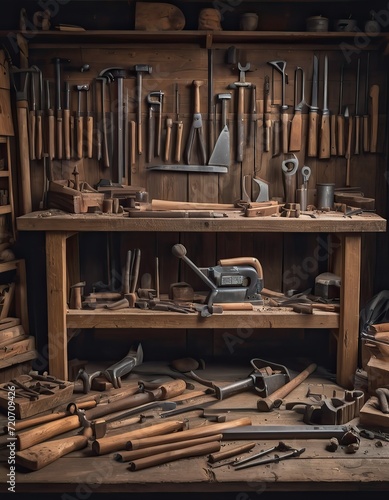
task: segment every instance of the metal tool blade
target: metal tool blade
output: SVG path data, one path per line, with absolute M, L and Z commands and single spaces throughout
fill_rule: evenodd
M 157 170 L 175 171 L 190 172 L 211 173 L 228 173 L 228 169 L 226 166 L 208 165 L 196 165 L 178 164 L 166 165 L 164 164 L 162 165 L 149 166 L 145 169 L 153 171 L 154 170 L 159 171 Z
M 153 401 L 125 411 L 119 413 L 105 420 L 108 422 L 112 422 L 123 419 L 141 412 L 154 408 L 160 408 L 164 411 L 171 411 L 175 409 L 177 405 L 175 402 L 165 401 Z
M 329 56 L 325 55 L 324 64 L 324 81 L 323 102 L 323 108 L 322 113 L 323 115 L 327 115 L 329 114 L 328 103 L 328 57 Z
M 231 162 L 230 157 L 230 135 L 228 127 L 225 125 L 223 129 L 220 133 L 208 163 L 208 165 L 213 166 L 222 166 L 229 167 Z
M 313 71 L 312 84 L 312 88 L 311 105 L 310 106 L 311 110 L 318 110 L 318 57 L 314 55 L 313 62 Z

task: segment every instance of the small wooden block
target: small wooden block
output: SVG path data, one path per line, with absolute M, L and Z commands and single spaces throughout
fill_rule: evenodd
M 369 394 L 374 394 L 376 389 L 381 387 L 385 387 L 389 385 L 389 358 L 381 358 L 372 356 L 367 364 L 366 370 L 368 379 L 368 390 Z
M 375 408 L 375 405 L 378 405 L 378 398 L 374 396 L 367 401 L 360 411 L 359 417 L 361 426 L 376 428 L 389 428 L 389 414 L 385 414 L 378 409 Z

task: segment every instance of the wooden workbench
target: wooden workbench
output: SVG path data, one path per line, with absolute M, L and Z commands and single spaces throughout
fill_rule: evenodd
M 50 373 L 60 378 L 67 379 L 67 328 L 127 328 L 131 329 L 154 328 L 230 328 L 248 326 L 259 328 L 324 328 L 337 330 L 337 381 L 343 387 L 352 388 L 357 365 L 361 250 L 361 238 L 363 233 L 383 232 L 386 228 L 386 221 L 374 213 L 345 218 L 341 213 L 319 213 L 315 219 L 305 216 L 298 218 L 269 217 L 247 218 L 238 213 L 228 213 L 222 218 L 197 219 L 193 218 L 171 219 L 157 218 L 149 219 L 132 217 L 92 214 L 79 215 L 64 213 L 57 210 L 49 210 L 25 215 L 17 219 L 18 231 L 44 231 L 46 236 L 46 260 L 48 308 L 49 355 Z M 82 232 L 133 232 L 137 234 L 174 232 L 179 233 L 263 233 L 324 233 L 335 234 L 340 243 L 339 253 L 341 284 L 341 313 L 316 313 L 312 315 L 303 315 L 274 311 L 269 312 L 258 308 L 254 311 L 214 315 L 210 318 L 166 312 L 142 311 L 131 309 L 116 311 L 91 311 L 69 310 L 67 306 L 68 294 L 67 239 Z M 313 257 L 318 258 L 313 248 Z M 72 253 L 73 261 L 78 258 Z

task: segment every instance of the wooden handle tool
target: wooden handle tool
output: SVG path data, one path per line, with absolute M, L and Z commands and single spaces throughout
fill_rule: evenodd
M 21 177 L 22 197 L 22 206 L 23 214 L 31 213 L 32 209 L 31 183 L 30 170 L 29 144 L 28 137 L 28 105 L 27 100 L 17 100 L 16 106 L 19 140 L 19 157 Z
M 39 470 L 60 458 L 68 454 L 73 451 L 80 450 L 86 447 L 88 443 L 88 437 L 84 435 L 79 435 L 71 437 L 55 440 L 35 445 L 23 451 L 18 451 L 16 454 L 16 462 L 21 466 L 33 471 Z
M 310 110 L 309 114 L 308 133 L 308 157 L 316 157 L 318 148 L 318 112 Z
M 330 125 L 331 131 L 330 148 L 330 152 L 331 156 L 336 156 L 337 154 L 337 138 L 336 121 L 337 119 L 335 114 L 332 114 L 331 117 L 331 127 Z
M 315 363 L 309 365 L 306 369 L 299 374 L 289 382 L 274 392 L 266 398 L 262 398 L 257 401 L 257 407 L 258 411 L 263 412 L 268 412 L 277 407 L 281 404 L 283 398 L 289 394 L 293 390 L 297 387 L 311 374 L 316 370 L 317 366 Z
M 370 152 L 375 153 L 377 152 L 378 130 L 379 105 L 379 85 L 372 85 L 370 89 L 371 107 L 371 122 L 370 145 Z
M 56 158 L 60 161 L 63 157 L 63 117 L 62 110 L 58 110 L 57 112 L 56 123 L 56 139 L 57 149 Z
M 171 145 L 171 137 L 172 131 L 173 121 L 171 118 L 167 118 L 166 121 L 166 131 L 165 148 L 164 159 L 167 163 L 170 157 Z

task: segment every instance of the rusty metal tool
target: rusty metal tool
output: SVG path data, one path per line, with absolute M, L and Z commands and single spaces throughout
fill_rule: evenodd
M 138 344 L 138 346 L 131 346 L 131 347 L 128 353 L 123 359 L 104 370 L 102 373 L 112 384 L 116 388 L 121 388 L 121 377 L 129 373 L 135 366 L 140 365 L 143 361 L 143 350 L 141 344 Z
M 63 120 L 62 109 L 61 86 L 61 65 L 65 63 L 69 63 L 70 60 L 64 58 L 56 57 L 51 60 L 55 66 L 56 93 L 56 119 L 57 123 L 56 138 L 56 159 L 62 159 L 63 155 Z
M 249 88 L 253 85 L 246 81 L 246 72 L 250 70 L 251 65 L 248 63 L 244 66 L 238 63 L 238 67 L 240 74 L 239 81 L 229 85 L 227 88 L 238 89 L 237 117 L 237 132 L 236 161 L 241 162 L 243 161 L 244 153 L 244 146 L 245 142 L 244 138 L 245 126 L 244 121 L 245 99 L 245 89 Z
M 302 67 L 298 66 L 295 71 L 294 84 L 294 115 L 292 119 L 290 131 L 289 144 L 289 151 L 293 152 L 301 150 L 302 136 L 302 112 L 303 108 L 306 104 L 305 97 L 305 73 Z M 300 93 L 298 84 L 299 80 L 299 74 L 300 76 Z
M 317 366 L 316 364 L 312 363 L 304 370 L 279 389 L 274 392 L 269 396 L 265 398 L 262 398 L 257 401 L 257 407 L 258 411 L 263 412 L 268 412 L 282 404 L 282 399 L 286 396 L 293 390 L 297 387 L 316 370 Z
M 102 128 L 102 138 L 103 144 L 102 148 L 103 162 L 105 168 L 110 168 L 111 164 L 109 143 L 108 138 L 108 125 L 107 121 L 106 100 L 106 89 L 109 78 L 110 77 L 106 74 L 106 70 L 103 70 L 95 80 L 101 82 L 101 106 Z
M 154 156 L 160 157 L 161 148 L 162 126 L 162 106 L 164 93 L 161 91 L 151 91 L 147 96 L 147 101 L 149 105 L 149 120 L 148 143 L 148 148 L 147 161 L 150 162 Z M 155 113 L 159 114 L 158 115 L 157 128 L 155 125 Z
M 271 61 L 267 63 L 270 65 L 280 73 L 281 73 L 282 94 L 281 101 L 281 113 L 282 135 L 282 150 L 283 154 L 288 153 L 288 115 L 287 111 L 288 109 L 288 105 L 286 105 L 285 95 L 287 79 L 286 68 L 286 61 L 280 60 L 276 61 Z
M 234 467 L 242 465 L 264 456 L 265 455 L 274 451 L 284 451 L 291 450 L 292 448 L 281 441 L 277 444 L 279 445 L 272 446 L 272 447 L 265 450 L 263 450 L 257 453 L 241 459 L 234 462 Z
M 324 58 L 324 65 L 323 88 L 323 104 L 319 138 L 320 136 L 319 147 L 319 159 L 327 159 L 331 157 L 330 150 L 330 112 L 328 106 L 328 58 L 327 53 Z
M 139 155 L 143 153 L 142 125 L 142 86 L 143 74 L 152 74 L 152 67 L 148 65 L 144 64 L 138 64 L 133 68 L 136 73 L 136 84 L 137 90 L 136 88 L 137 102 L 137 116 L 138 134 L 137 139 L 138 137 L 138 153 Z
M 183 128 L 183 121 L 179 119 L 180 105 L 180 97 L 178 85 L 176 82 L 175 87 L 175 107 L 176 119 L 175 123 L 177 124 L 176 133 L 176 144 L 175 148 L 174 161 L 178 163 L 181 161 L 182 146 Z
M 260 460 L 255 460 L 244 464 L 238 465 L 234 467 L 235 470 L 239 470 L 259 465 L 262 465 L 272 463 L 278 463 L 283 460 L 291 458 L 298 457 L 305 452 L 305 447 L 300 449 L 295 449 L 282 455 L 275 454 L 274 457 L 267 458 Z
M 311 97 L 311 101 L 309 113 L 308 136 L 308 157 L 316 157 L 318 148 L 317 140 L 318 136 L 318 110 L 319 112 L 318 103 L 318 59 L 316 55 L 314 55 L 313 60 L 312 92 Z
M 347 124 L 347 142 L 345 154 L 346 162 L 346 187 L 350 187 L 350 178 L 351 156 L 351 146 L 352 140 L 353 120 L 351 115 L 350 115 L 348 107 L 347 106 L 344 113 L 345 121 Z
M 370 56 L 370 52 L 367 52 L 366 68 L 365 75 L 365 100 L 364 104 L 363 127 L 363 150 L 365 153 L 370 151 L 370 145 L 369 122 L 369 78 Z
M 227 429 L 223 430 L 223 440 L 234 440 L 287 439 L 327 439 L 335 437 L 341 440 L 346 433 L 356 430 L 354 426 L 343 425 L 271 425 L 249 425 L 238 428 Z
M 359 98 L 360 76 L 360 58 L 358 58 L 357 63 L 356 81 L 355 94 L 355 139 L 354 154 L 360 154 L 360 146 L 361 124 L 361 117 L 359 114 Z
M 203 81 L 195 80 L 192 82 L 195 90 L 194 91 L 194 110 L 191 128 L 189 134 L 184 154 L 184 158 L 185 162 L 189 165 L 190 163 L 196 136 L 198 140 L 198 150 L 199 160 L 200 164 L 205 165 L 206 163 L 206 150 L 205 146 L 203 128 L 202 117 L 200 109 L 200 88 L 204 83 Z
M 285 203 L 295 203 L 296 185 L 296 173 L 298 169 L 299 164 L 296 155 L 292 152 L 293 158 L 287 159 L 283 161 L 281 166 L 282 170 L 284 186 L 284 199 Z

